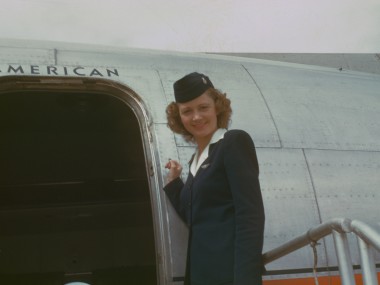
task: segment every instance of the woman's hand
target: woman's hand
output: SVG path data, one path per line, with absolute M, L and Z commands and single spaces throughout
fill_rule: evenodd
M 169 159 L 168 163 L 165 166 L 165 168 L 169 169 L 169 171 L 166 178 L 166 182 L 168 183 L 179 177 L 182 171 L 182 167 L 180 163 L 174 160 Z

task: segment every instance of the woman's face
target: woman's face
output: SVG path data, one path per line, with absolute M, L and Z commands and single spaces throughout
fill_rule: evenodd
M 178 103 L 179 111 L 182 123 L 187 131 L 192 134 L 194 138 L 197 143 L 202 142 L 209 142 L 213 134 L 217 129 L 217 114 L 214 99 L 209 96 L 207 91 L 200 96 L 190 101 L 183 103 Z

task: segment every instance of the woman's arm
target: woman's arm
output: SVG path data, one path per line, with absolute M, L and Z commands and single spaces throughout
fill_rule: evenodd
M 185 222 L 185 214 L 181 212 L 180 197 L 181 191 L 184 185 L 183 181 L 180 179 L 180 175 L 182 171 L 182 167 L 180 163 L 174 160 L 169 160 L 169 161 L 165 166 L 165 168 L 169 169 L 169 171 L 166 178 L 167 182 L 163 189 L 167 195 L 171 203 L 175 209 L 176 211 Z
M 264 224 L 265 219 L 264 210 L 259 180 L 259 169 L 254 144 L 250 136 L 245 131 L 234 130 L 225 134 L 225 153 L 224 162 L 228 180 L 232 195 L 235 208 L 235 221 L 236 225 L 235 232 L 235 266 L 234 270 L 235 274 L 234 280 L 234 284 L 261 284 L 262 266 L 262 255 Z

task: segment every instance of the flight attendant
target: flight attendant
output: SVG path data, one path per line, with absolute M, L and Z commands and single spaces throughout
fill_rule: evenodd
M 178 161 L 170 160 L 165 167 L 168 168 L 167 183 L 164 189 L 172 204 L 189 229 L 189 237 L 185 281 L 185 285 L 215 285 L 219 284 L 248 285 L 262 285 L 262 256 L 264 221 L 264 210 L 259 181 L 259 169 L 254 144 L 249 134 L 241 130 L 227 130 L 231 114 L 230 100 L 225 95 L 215 88 L 210 80 L 206 75 L 195 72 L 185 76 L 174 83 L 175 102 L 170 103 L 166 110 L 169 128 L 174 132 L 183 135 L 186 140 L 196 143 L 196 150 L 190 161 L 190 170 L 185 184 L 180 177 L 182 167 Z

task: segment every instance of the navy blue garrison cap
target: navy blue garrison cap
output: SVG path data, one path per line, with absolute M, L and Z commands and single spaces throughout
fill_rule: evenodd
M 173 86 L 174 88 L 174 93 L 176 102 L 181 103 L 187 102 L 192 100 L 198 97 L 203 94 L 206 90 L 210 88 L 215 88 L 210 80 L 206 75 L 194 72 L 187 75 L 175 82 Z

